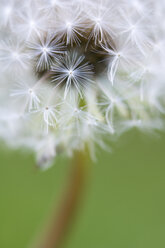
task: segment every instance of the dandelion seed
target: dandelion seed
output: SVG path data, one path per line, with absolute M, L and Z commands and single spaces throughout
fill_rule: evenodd
M 69 45 L 73 46 L 73 44 L 80 44 L 81 42 L 81 37 L 83 37 L 84 27 L 85 29 L 84 19 L 81 15 L 81 10 L 79 10 L 76 6 L 76 8 L 71 10 L 72 6 L 72 4 L 70 7 L 65 9 L 65 8 L 61 10 L 57 17 L 54 24 L 53 22 L 52 25 L 52 26 L 56 25 L 56 31 L 58 35 L 58 37 L 64 41 L 65 40 L 66 40 L 66 44 Z
M 57 117 L 58 113 L 58 111 L 55 106 L 54 106 L 47 105 L 43 107 L 38 109 L 39 110 L 34 111 L 33 114 L 38 113 L 41 118 L 42 119 L 43 119 L 42 125 L 43 127 L 44 133 L 47 134 L 49 133 L 49 128 L 55 128 L 56 125 L 58 121 Z
M 24 104 L 24 108 L 25 110 L 27 106 L 29 112 L 35 109 L 38 109 L 41 101 L 40 102 L 39 94 L 37 95 L 36 89 L 34 87 L 30 87 L 30 86 L 31 85 L 26 82 L 19 82 L 12 91 L 10 95 L 13 97 L 18 98 L 18 97 L 22 99 L 22 103 Z
M 37 35 L 38 36 L 40 36 L 43 31 L 46 31 L 45 22 L 44 16 L 38 7 L 38 2 L 28 1 L 28 2 L 23 4 L 22 8 L 19 9 L 21 10 L 17 12 L 17 16 L 14 22 L 15 26 L 17 26 L 17 31 L 19 34 L 19 35 L 23 37 L 24 36 L 25 41 L 29 41 L 34 37 Z M 25 31 L 26 29 L 26 33 Z
M 67 95 L 73 84 L 80 95 L 82 98 L 82 93 L 80 92 L 88 86 L 88 84 L 92 84 L 92 66 L 90 65 L 86 62 L 84 62 L 84 56 L 78 56 L 78 54 L 74 52 L 75 53 L 70 54 L 70 53 L 65 54 L 64 56 L 57 60 L 57 62 L 53 64 L 52 69 L 52 78 L 53 78 L 52 82 L 56 82 L 57 86 L 61 84 L 66 80 L 65 87 L 64 97 L 65 99 Z
M 39 71 L 46 70 L 50 69 L 51 65 L 52 65 L 53 61 L 57 59 L 59 55 L 63 53 L 64 47 L 62 43 L 58 43 L 60 42 L 55 38 L 51 36 L 47 35 L 46 38 L 47 39 L 38 37 L 38 41 L 37 39 L 34 43 L 29 43 L 29 47 L 31 50 L 31 57 L 33 57 L 35 59 L 36 63 L 36 70 Z
M 101 2 L 93 5 L 92 8 L 88 8 L 87 13 L 88 17 L 91 22 L 90 24 L 89 22 L 89 29 L 91 26 L 92 30 L 88 38 L 89 40 L 92 38 L 94 38 L 96 44 L 99 42 L 103 42 L 107 40 L 107 39 L 111 37 L 111 38 L 115 36 L 115 33 L 113 29 L 113 26 L 108 24 L 112 21 L 113 6 L 107 6 Z
M 23 44 L 21 43 L 9 40 L 8 42 L 3 41 L 0 46 L 0 61 L 1 67 L 4 71 L 9 70 L 15 73 L 17 73 L 17 71 L 25 70 L 27 68 L 28 64 L 28 57 L 24 50 L 25 49 Z

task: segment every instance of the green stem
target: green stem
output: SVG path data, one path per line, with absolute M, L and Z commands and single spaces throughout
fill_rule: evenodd
M 87 167 L 86 164 L 86 155 L 82 152 L 77 152 L 79 151 L 75 152 L 74 157 L 72 163 L 72 171 L 69 184 L 65 193 L 58 213 L 57 213 L 52 217 L 52 221 L 50 226 L 43 241 L 42 242 L 37 248 L 60 248 L 63 244 L 63 242 L 71 224 L 74 216 L 76 212 L 77 207 L 82 194 L 83 189 L 85 184 L 86 172 Z

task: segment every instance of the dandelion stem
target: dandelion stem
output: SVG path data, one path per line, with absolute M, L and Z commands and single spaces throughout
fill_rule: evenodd
M 85 185 L 86 171 L 87 168 L 86 163 L 86 157 L 84 153 L 76 151 L 74 157 L 72 161 L 72 170 L 69 183 L 66 191 L 63 197 L 61 207 L 60 205 L 59 212 L 55 214 L 56 215 L 52 217 L 52 221 L 45 238 L 42 244 L 36 248 L 58 248 L 62 247 L 66 236 L 68 231 L 76 212 L 78 205 L 79 202 L 82 195 L 83 189 Z

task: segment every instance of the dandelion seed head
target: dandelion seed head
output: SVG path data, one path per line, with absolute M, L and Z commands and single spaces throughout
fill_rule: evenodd
M 25 147 L 35 152 L 39 166 L 44 168 L 49 167 L 59 150 L 71 155 L 75 149 L 83 149 L 87 146 L 90 151 L 92 158 L 95 158 L 94 149 L 95 145 L 107 150 L 106 140 L 110 141 L 133 127 L 141 131 L 150 133 L 163 128 L 163 117 L 165 110 L 164 92 L 165 88 L 165 52 L 164 48 L 165 42 L 165 21 L 164 17 L 165 5 L 161 0 L 156 1 L 150 0 L 145 1 L 139 0 L 107 0 L 103 1 L 97 0 L 74 0 L 70 1 L 62 0 L 40 0 L 32 1 L 10 0 L 7 4 L 4 0 L 0 0 L 0 71 L 1 75 L 0 86 L 0 138 L 12 147 Z

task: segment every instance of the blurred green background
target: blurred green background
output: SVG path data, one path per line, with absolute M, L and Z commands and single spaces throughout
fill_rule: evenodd
M 82 204 L 69 236 L 66 243 L 66 248 L 155 248 L 165 248 L 165 139 L 165 135 L 161 134 L 159 138 L 144 137 L 135 130 L 124 135 L 114 146 L 114 151 L 111 153 L 101 151 L 97 154 L 98 160 L 95 164 L 91 165 L 91 169 L 88 183 Z M 17 151 L 13 151 L 7 150 L 1 146 L 0 155 L 0 248 L 29 248 L 37 235 L 43 227 L 45 221 L 59 202 L 60 195 L 63 190 L 67 180 L 70 167 L 69 162 L 65 157 L 61 157 L 57 158 L 53 167 L 44 172 L 37 170 L 35 166 L 35 160 L 33 156 Z

